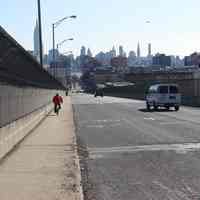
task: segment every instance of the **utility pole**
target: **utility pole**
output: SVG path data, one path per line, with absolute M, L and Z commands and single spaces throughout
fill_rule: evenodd
M 55 24 L 52 24 L 52 28 L 53 40 L 53 66 L 55 67 L 54 63 L 55 65 Z
M 42 31 L 41 16 L 41 9 L 40 0 L 38 0 L 38 14 L 39 28 L 39 39 L 40 53 L 40 63 L 43 69 L 43 54 L 42 39 Z

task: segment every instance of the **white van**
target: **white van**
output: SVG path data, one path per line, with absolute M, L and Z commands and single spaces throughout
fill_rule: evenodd
M 157 85 L 152 85 L 149 89 L 147 93 L 146 100 L 146 105 L 148 110 L 150 110 L 152 106 L 155 110 L 159 107 L 166 107 L 164 108 L 170 109 L 170 107 L 174 107 L 176 111 L 178 111 L 180 107 L 181 101 L 181 96 L 179 92 L 178 85 L 174 84 L 155 84 Z

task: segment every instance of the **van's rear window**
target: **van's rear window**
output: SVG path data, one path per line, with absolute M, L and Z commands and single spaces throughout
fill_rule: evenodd
M 168 92 L 168 86 L 160 86 L 159 89 L 159 93 L 163 94 L 167 94 Z
M 170 93 L 177 94 L 178 92 L 178 88 L 175 86 L 170 86 Z

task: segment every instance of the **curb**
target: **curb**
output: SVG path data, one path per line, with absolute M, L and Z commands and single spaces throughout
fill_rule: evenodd
M 80 164 L 80 158 L 78 152 L 78 146 L 76 133 L 75 118 L 75 114 L 73 108 L 73 106 L 71 102 L 71 96 L 70 98 L 71 112 L 72 116 L 73 128 L 74 139 L 73 144 L 75 148 L 74 147 L 76 159 L 75 160 L 75 166 L 77 166 L 78 174 L 77 173 L 78 177 L 77 176 L 78 180 L 79 183 L 78 184 L 79 190 L 78 188 L 79 194 L 79 198 L 80 200 L 84 200 L 84 196 L 83 192 L 82 181 L 81 171 Z

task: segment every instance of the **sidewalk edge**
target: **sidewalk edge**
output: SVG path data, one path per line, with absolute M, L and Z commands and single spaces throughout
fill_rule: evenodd
M 84 200 L 83 188 L 82 183 L 81 169 L 80 166 L 80 159 L 78 151 L 78 144 L 77 139 L 76 130 L 75 115 L 74 110 L 71 99 L 70 97 L 71 110 L 72 114 L 73 125 L 74 139 L 73 141 L 75 149 L 75 156 L 76 154 L 75 165 L 77 166 L 79 174 L 78 172 L 79 189 L 80 199 L 80 200 Z

